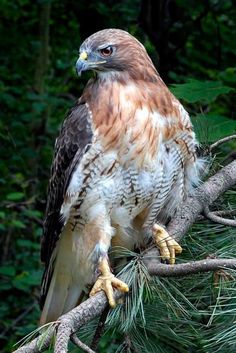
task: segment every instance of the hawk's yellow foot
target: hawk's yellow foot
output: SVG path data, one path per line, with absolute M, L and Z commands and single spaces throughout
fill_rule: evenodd
M 114 297 L 113 290 L 113 286 L 122 292 L 128 292 L 129 290 L 127 284 L 117 278 L 111 273 L 108 262 L 106 258 L 103 258 L 100 263 L 99 265 L 99 269 L 101 273 L 101 274 L 97 279 L 90 293 L 90 297 L 94 295 L 98 292 L 102 290 L 105 292 L 108 299 L 109 304 L 113 309 L 116 305 L 116 303 Z
M 172 238 L 164 228 L 157 224 L 154 224 L 153 229 L 153 237 L 155 242 L 159 249 L 162 260 L 168 260 L 170 264 L 174 264 L 175 262 L 175 254 L 179 254 L 183 251 L 182 250 L 181 246 Z

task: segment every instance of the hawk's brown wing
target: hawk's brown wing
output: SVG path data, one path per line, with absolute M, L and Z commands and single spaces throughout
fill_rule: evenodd
M 45 261 L 45 269 L 42 282 L 42 293 L 41 304 L 43 304 L 51 274 L 50 273 L 49 265 L 52 253 L 60 236 L 64 222 L 64 221 L 60 213 L 61 207 L 64 199 L 65 193 L 74 170 L 80 161 L 85 152 L 89 149 L 92 141 L 92 132 L 89 112 L 86 104 L 78 104 L 70 111 L 62 126 L 60 134 L 56 141 L 54 157 L 51 170 L 51 177 L 49 183 L 46 212 L 43 229 L 43 233 L 41 247 L 41 258 L 44 263 Z

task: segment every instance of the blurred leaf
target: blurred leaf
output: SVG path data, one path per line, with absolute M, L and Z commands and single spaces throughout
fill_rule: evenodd
M 41 273 L 42 272 L 36 271 L 29 272 L 25 271 L 15 277 L 12 283 L 14 287 L 20 290 L 27 291 L 25 292 L 29 291 L 32 286 L 35 286 L 39 284 L 40 283 Z
M 15 228 L 24 229 L 26 228 L 26 226 L 21 220 L 17 220 L 13 219 L 11 222 L 11 226 L 14 226 Z
M 10 193 L 6 196 L 7 200 L 12 201 L 18 201 L 22 200 L 25 196 L 24 193 L 20 192 L 14 192 Z
M 11 277 L 15 276 L 15 272 L 16 272 L 15 268 L 12 266 L 1 266 L 0 269 L 0 274 L 5 275 Z
M 229 68 L 228 68 L 224 71 L 219 73 L 219 78 L 223 81 L 230 85 L 231 85 L 235 86 L 236 84 L 236 68 L 231 67 Z
M 0 211 L 0 217 L 1 219 L 5 218 L 6 214 L 4 213 L 6 212 Z
M 38 217 L 38 218 L 42 217 L 42 213 L 40 211 L 36 210 L 28 209 L 26 209 L 23 211 L 24 215 L 25 215 L 29 217 Z
M 171 90 L 174 95 L 178 98 L 190 103 L 202 102 L 209 103 L 213 102 L 219 95 L 228 93 L 233 90 L 233 88 L 226 86 L 220 81 L 202 81 L 191 79 L 187 83 L 181 84 L 175 84 L 171 86 Z
M 40 244 L 38 243 L 36 243 L 30 240 L 24 239 L 21 239 L 17 240 L 17 245 L 21 246 L 19 247 L 30 248 L 38 250 L 40 249 Z

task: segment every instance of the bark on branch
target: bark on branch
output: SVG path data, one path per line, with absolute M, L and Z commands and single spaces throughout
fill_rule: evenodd
M 216 223 L 222 224 L 227 226 L 236 227 L 236 220 L 224 218 L 210 211 L 208 207 L 206 207 L 204 211 L 204 213 L 205 217 L 212 221 Z
M 158 267 L 153 266 L 153 263 L 148 264 L 148 271 L 151 276 L 166 277 L 174 277 L 185 276 L 194 274 L 199 273 L 213 271 L 220 269 L 236 269 L 236 259 L 207 259 L 185 263 L 173 265 L 158 264 Z
M 187 232 L 195 222 L 198 216 L 203 212 L 205 208 L 213 203 L 221 195 L 226 191 L 233 187 L 236 183 L 236 160 L 235 160 L 212 176 L 199 187 L 196 190 L 195 194 L 188 197 L 184 204 L 181 207 L 176 214 L 176 215 L 169 224 L 167 228 L 170 235 L 172 235 L 175 239 L 179 241 Z
M 221 195 L 236 184 L 236 161 L 233 161 L 206 181 L 196 190 L 195 194 L 190 196 L 181 207 L 167 227 L 169 234 L 179 241 L 188 231 L 206 207 L 208 207 Z M 56 334 L 55 352 L 67 353 L 67 346 L 71 335 L 88 322 L 102 313 L 107 305 L 107 299 L 104 293 L 101 292 L 85 301 L 68 313 L 60 317 L 57 323 L 46 332 L 17 350 L 13 353 L 37 353 L 45 351 L 48 347 L 54 334 Z M 158 250 L 153 248 L 144 252 L 143 259 L 151 276 L 169 277 L 184 276 L 201 272 L 213 271 L 221 269 L 236 269 L 236 259 L 207 259 L 188 263 L 178 264 L 174 266 L 161 264 L 158 258 Z M 122 296 L 120 292 L 115 291 L 115 299 L 117 300 Z
M 236 133 L 235 135 L 231 135 L 221 139 L 217 141 L 210 146 L 210 151 L 212 151 L 218 147 L 220 145 L 226 142 L 230 141 L 234 139 L 236 139 Z

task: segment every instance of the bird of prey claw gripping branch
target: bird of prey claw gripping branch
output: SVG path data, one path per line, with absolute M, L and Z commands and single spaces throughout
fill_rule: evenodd
M 97 279 L 90 293 L 90 297 L 94 295 L 101 290 L 105 291 L 106 294 L 108 299 L 109 305 L 114 308 L 116 305 L 113 294 L 113 286 L 123 292 L 128 292 L 129 290 L 128 286 L 122 281 L 115 277 L 111 272 L 106 258 L 103 258 L 100 263 L 99 267 L 101 274 Z
M 154 240 L 156 244 L 159 249 L 161 257 L 162 260 L 167 261 L 171 264 L 175 264 L 175 254 L 179 254 L 183 251 L 182 250 L 181 246 L 172 238 L 164 228 L 157 224 L 154 224 L 153 229 L 153 234 Z
M 67 312 L 77 305 L 82 292 L 94 284 L 90 296 L 100 290 L 104 290 L 112 307 L 114 306 L 113 287 L 124 292 L 128 292 L 128 286 L 113 275 L 109 267 L 108 256 L 108 249 L 115 245 L 121 246 L 132 250 L 138 246 L 145 247 L 153 236 L 163 259 L 174 263 L 176 254 L 180 253 L 182 249 L 168 234 L 161 225 L 165 225 L 197 182 L 201 163 L 196 154 L 197 143 L 188 114 L 180 103 L 171 93 L 161 79 L 143 45 L 135 38 L 125 31 L 117 29 L 106 29 L 93 34 L 82 43 L 76 69 L 78 74 L 91 69 L 96 75 L 90 79 L 77 103 L 68 114 L 61 128 L 60 135 L 56 141 L 54 158 L 51 171 L 42 241 L 42 260 L 46 263 L 42 282 L 41 299 L 42 313 L 40 323 L 44 323 L 57 320 L 60 315 Z

